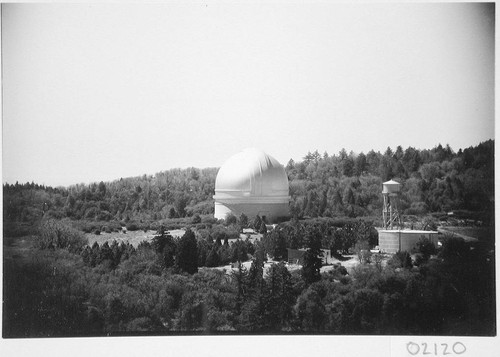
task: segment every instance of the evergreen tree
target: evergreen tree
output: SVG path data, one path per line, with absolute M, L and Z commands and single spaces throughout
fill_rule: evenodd
M 232 276 L 233 280 L 236 284 L 237 288 L 236 305 L 236 314 L 237 316 L 241 314 L 241 310 L 244 303 L 248 288 L 247 284 L 248 282 L 248 270 L 240 263 L 236 272 L 232 271 Z
M 207 257 L 206 262 L 206 266 L 209 267 L 215 267 L 219 266 L 220 262 L 219 256 L 218 253 L 218 246 L 215 244 L 213 244 L 211 249 Z
M 196 224 L 201 223 L 201 218 L 199 214 L 197 213 L 193 216 L 192 220 L 192 224 Z
M 262 221 L 259 229 L 259 233 L 263 234 L 267 233 L 267 229 L 266 225 L 264 221 Z
M 221 237 L 221 234 L 217 234 L 215 242 L 215 246 L 217 246 L 217 250 L 222 244 Z
M 247 259 L 247 245 L 242 240 L 238 239 L 238 240 L 231 244 L 230 248 L 231 252 L 231 262 L 244 261 L 248 260 Z
M 342 173 L 343 175 L 349 177 L 353 175 L 354 171 L 354 167 L 355 163 L 353 158 L 351 157 L 353 156 L 347 156 L 346 158 L 341 161 L 341 165 Z
M 122 251 L 116 240 L 113 240 L 113 241 L 110 248 L 111 248 L 111 253 L 113 265 L 113 269 L 116 265 L 117 267 L 121 260 Z
M 160 263 L 163 268 L 169 268 L 174 266 L 177 249 L 177 245 L 173 237 L 169 234 L 167 234 L 162 224 L 159 229 L 156 235 L 151 242 L 152 247 L 158 255 Z
M 263 276 L 264 260 L 264 251 L 262 244 L 258 244 L 257 247 L 255 257 L 248 272 L 246 285 L 248 288 L 244 303 L 241 308 L 241 312 L 239 319 L 238 329 L 245 331 L 260 331 L 265 330 L 264 316 L 265 308 L 265 298 L 264 294 L 265 284 Z
M 167 235 L 166 238 L 166 243 L 162 251 L 161 250 L 162 263 L 165 268 L 169 268 L 174 266 L 175 265 L 177 249 L 177 245 L 174 239 L 171 235 Z
M 321 255 L 322 257 L 321 244 L 322 237 L 321 233 L 317 227 L 311 225 L 306 228 L 306 245 L 308 249 L 306 251 L 303 258 L 302 276 L 306 284 L 310 284 L 321 279 L 320 271 L 322 263 Z
M 220 246 L 218 250 L 219 260 L 219 264 L 224 265 L 229 264 L 231 261 L 231 251 L 228 244 L 224 244 Z
M 191 229 L 187 229 L 184 235 L 180 239 L 178 244 L 178 248 L 176 258 L 176 264 L 179 269 L 186 272 L 190 274 L 195 274 L 198 270 L 198 255 L 196 238 L 194 232 L 191 231 Z
M 287 325 L 292 316 L 292 307 L 295 301 L 295 297 L 293 293 L 293 285 L 290 273 L 286 267 L 284 262 L 279 262 L 281 263 L 271 265 L 271 266 L 266 275 L 266 295 L 265 318 L 268 329 L 272 331 L 278 331 Z
M 199 237 L 197 241 L 198 257 L 198 266 L 201 267 L 206 266 L 206 261 L 208 256 L 210 252 L 210 245 L 206 239 L 202 238 Z
M 98 190 L 100 198 L 104 198 L 104 197 L 106 193 L 106 187 L 103 181 L 101 181 L 98 186 Z
M 285 234 L 278 226 L 276 228 L 267 233 L 263 239 L 266 249 L 273 258 L 275 260 L 286 260 L 287 254 L 287 244 Z
M 99 264 L 107 260 L 112 260 L 112 252 L 109 246 L 108 242 L 105 242 L 100 248 L 98 259 L 98 264 Z
M 354 167 L 354 174 L 357 176 L 361 176 L 364 172 L 365 174 L 367 163 L 367 159 L 364 153 L 360 153 L 355 160 Z
M 249 223 L 248 218 L 244 213 L 242 213 L 239 218 L 239 222 L 241 229 L 246 228 L 247 228 Z
M 230 213 L 228 213 L 225 218 L 225 225 L 227 226 L 235 224 L 237 224 L 238 220 L 236 216 L 234 214 Z
M 254 220 L 253 223 L 253 228 L 256 232 L 257 231 L 260 229 L 262 222 L 262 221 L 259 215 L 257 215 Z
M 176 211 L 174 207 L 171 207 L 169 211 L 168 218 L 174 218 L 178 217 Z

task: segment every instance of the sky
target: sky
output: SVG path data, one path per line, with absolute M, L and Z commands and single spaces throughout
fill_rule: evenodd
M 2 4 L 2 174 L 4 183 L 31 182 L 53 186 L 104 181 L 153 173 L 177 167 L 220 167 L 230 156 L 247 147 L 262 149 L 285 165 L 289 159 L 300 161 L 310 150 L 336 154 L 343 148 L 353 152 L 385 151 L 387 147 L 430 149 L 439 144 L 448 144 L 456 151 L 494 138 L 494 4 L 466 3 L 394 3 L 360 4 L 307 2 L 293 3 L 238 3 L 202 1 L 189 3 L 137 4 Z

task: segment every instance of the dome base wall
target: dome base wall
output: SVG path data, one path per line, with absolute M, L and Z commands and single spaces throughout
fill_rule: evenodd
M 278 219 L 289 216 L 289 204 L 288 203 L 225 203 L 215 202 L 215 210 L 214 217 L 217 219 L 226 219 L 227 214 L 231 213 L 239 218 L 243 212 L 249 219 L 251 221 L 258 215 L 261 217 L 265 216 L 268 223 L 276 223 Z

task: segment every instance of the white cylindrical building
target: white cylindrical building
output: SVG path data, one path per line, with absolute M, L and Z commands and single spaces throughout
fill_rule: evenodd
M 283 166 L 275 159 L 262 151 L 255 149 L 246 149 L 229 158 L 220 168 L 216 178 L 214 199 L 215 203 L 215 219 L 225 219 L 227 214 L 231 213 L 238 217 L 243 213 L 251 220 L 257 215 L 266 217 L 267 222 L 272 223 L 282 217 L 288 217 L 289 213 L 289 200 L 290 202 L 288 179 Z

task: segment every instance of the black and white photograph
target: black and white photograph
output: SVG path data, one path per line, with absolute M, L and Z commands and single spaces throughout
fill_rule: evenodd
M 2 213 L 2 355 L 50 355 L 173 355 L 173 344 L 182 345 L 176 354 L 205 356 L 306 355 L 385 356 L 496 356 L 482 346 L 497 346 L 495 215 L 495 2 L 337 2 L 305 1 L 193 1 L 77 3 L 1 3 Z

